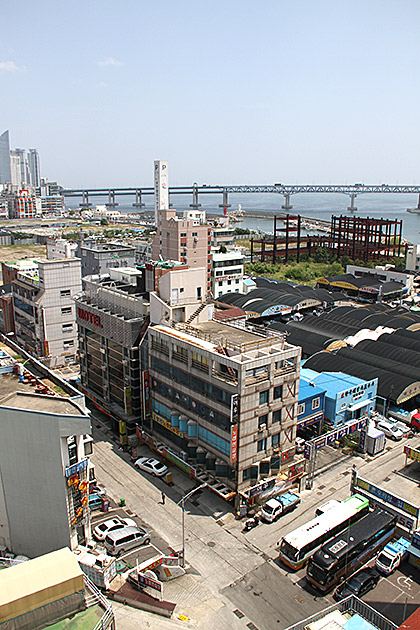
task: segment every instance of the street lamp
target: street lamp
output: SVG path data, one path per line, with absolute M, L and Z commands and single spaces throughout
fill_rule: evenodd
M 181 566 L 184 567 L 185 565 L 185 531 L 184 527 L 185 515 L 185 501 L 193 495 L 194 493 L 208 485 L 207 483 L 204 483 L 199 486 L 195 488 L 181 498 L 181 500 L 176 504 L 181 506 L 182 512 L 182 562 Z

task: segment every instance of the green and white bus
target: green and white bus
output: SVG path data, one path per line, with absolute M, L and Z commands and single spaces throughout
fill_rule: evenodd
M 304 566 L 316 551 L 323 545 L 369 513 L 369 500 L 362 496 L 355 494 L 336 506 L 286 535 L 279 543 L 279 556 L 283 563 L 293 570 L 297 570 Z

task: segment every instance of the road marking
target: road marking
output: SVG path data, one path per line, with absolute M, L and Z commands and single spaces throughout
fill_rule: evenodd
M 411 590 L 411 586 L 413 581 L 411 578 L 401 576 L 397 578 L 397 581 L 398 585 L 402 588 L 406 587 L 407 590 Z

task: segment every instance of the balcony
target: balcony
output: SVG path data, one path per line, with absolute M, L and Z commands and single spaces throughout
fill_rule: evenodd
M 176 360 L 185 364 L 188 364 L 188 355 L 174 350 L 172 354 L 172 358 L 175 360 Z

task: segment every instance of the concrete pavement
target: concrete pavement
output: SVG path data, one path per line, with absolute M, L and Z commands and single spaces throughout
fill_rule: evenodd
M 390 448 L 372 461 L 361 457 L 343 457 L 336 451 L 330 454 L 340 461 L 327 463 L 323 472 L 315 477 L 313 489 L 301 491 L 302 502 L 296 511 L 269 525 L 261 525 L 246 534 L 242 533 L 243 523 L 236 521 L 229 505 L 207 489 L 185 504 L 185 537 L 186 559 L 191 568 L 188 574 L 164 586 L 164 598 L 178 603 L 174 613 L 188 617 L 189 621 L 169 620 L 138 611 L 134 613 L 121 612 L 121 623 L 131 623 L 131 614 L 140 615 L 143 626 L 165 629 L 174 624 L 206 630 L 217 627 L 223 629 L 245 628 L 251 622 L 259 629 L 284 628 L 328 605 L 328 600 L 317 598 L 297 586 L 302 575 L 288 572 L 273 561 L 277 557 L 276 544 L 281 537 L 313 516 L 316 506 L 332 498 L 343 499 L 349 496 L 350 473 L 352 465 L 356 464 L 359 474 L 416 503 L 420 504 L 420 490 L 417 484 L 394 472 L 402 470 L 405 460 L 401 443 L 391 444 Z M 139 472 L 129 463 L 129 456 L 119 451 L 117 446 L 102 432 L 94 428 L 95 447 L 93 459 L 99 480 L 104 484 L 113 499 L 125 498 L 129 509 L 136 513 L 173 548 L 178 550 L 182 547 L 181 508 L 176 504 L 185 493 L 195 487 L 195 483 L 177 471 L 173 471 L 174 487 L 167 487 L 164 481 Z M 162 489 L 168 498 L 164 506 L 160 504 Z M 420 441 L 417 437 L 403 443 L 418 445 Z M 140 447 L 139 454 L 151 454 L 146 447 Z

